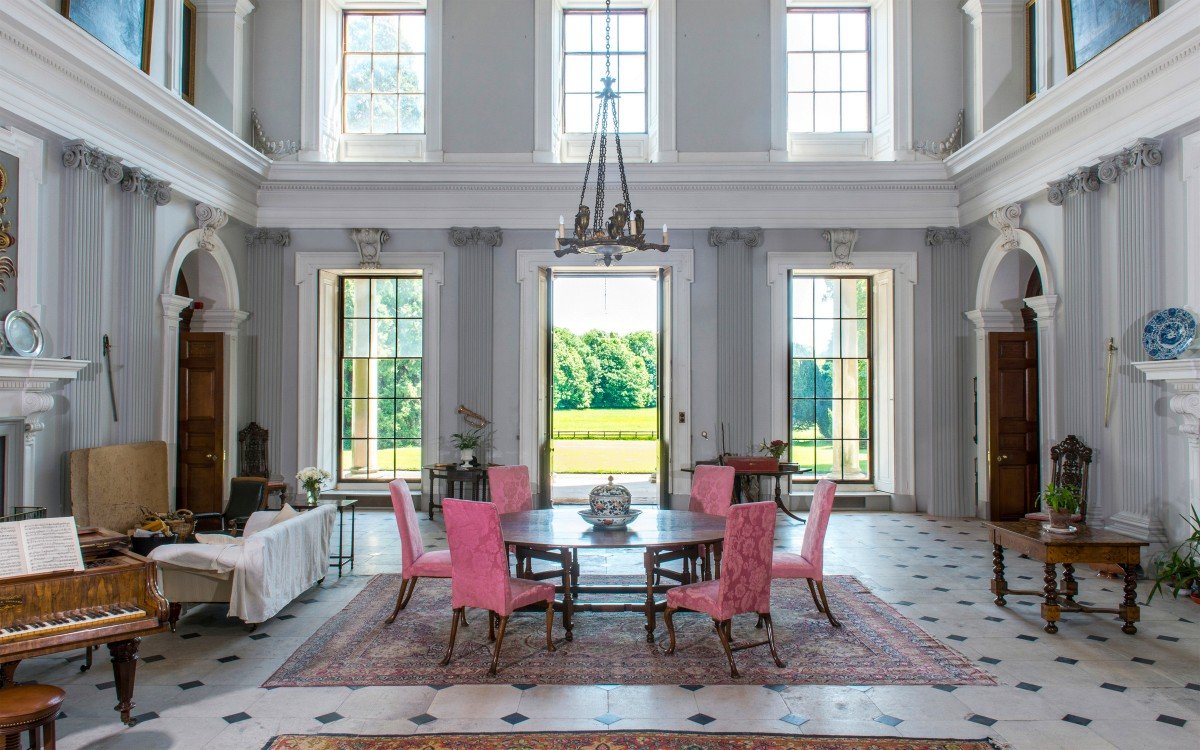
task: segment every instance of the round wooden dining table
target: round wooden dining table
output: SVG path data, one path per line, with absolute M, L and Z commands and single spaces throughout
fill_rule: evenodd
M 657 553 L 709 545 L 713 547 L 718 566 L 726 526 L 725 517 L 683 510 L 663 510 L 656 508 L 637 508 L 643 512 L 624 529 L 598 529 L 578 515 L 579 507 L 561 507 L 504 514 L 500 518 L 504 540 L 515 547 L 558 552 L 563 568 L 534 572 L 530 577 L 537 579 L 562 578 L 556 589 L 561 596 L 554 606 L 561 611 L 567 640 L 572 639 L 574 613 L 578 611 L 643 611 L 646 619 L 647 641 L 654 642 L 656 614 L 665 608 L 665 597 L 659 597 L 674 585 L 692 582 L 693 578 L 686 564 L 681 572 L 656 566 Z M 581 584 L 578 554 L 580 549 L 614 549 L 619 548 L 642 548 L 646 579 L 644 585 L 596 584 Z M 644 594 L 642 602 L 580 602 L 578 597 L 592 594 Z M 661 583 L 664 578 L 675 582 L 667 584 Z

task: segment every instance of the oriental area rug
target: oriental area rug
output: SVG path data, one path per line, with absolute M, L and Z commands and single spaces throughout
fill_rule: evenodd
M 842 685 L 995 685 L 995 680 L 960 654 L 948 648 L 871 593 L 853 576 L 827 576 L 825 583 L 831 607 L 843 626 L 835 629 L 816 611 L 804 581 L 781 580 L 773 583 L 772 606 L 778 650 L 788 666 L 776 668 L 765 646 L 735 654 L 741 677 L 732 679 L 709 617 L 684 611 L 676 615 L 677 653 L 665 655 L 667 634 L 660 615 L 657 620 L 656 643 L 647 643 L 642 612 L 576 612 L 573 642 L 566 642 L 560 616 L 555 617 L 556 653 L 546 653 L 542 613 L 517 613 L 510 619 L 496 677 L 486 675 L 491 657 L 486 614 L 468 609 L 469 627 L 459 629 L 454 658 L 446 668 L 439 665 L 448 641 L 451 617 L 449 580 L 421 579 L 410 602 L 391 626 L 383 623 L 393 608 L 402 577 L 397 574 L 376 575 L 355 597 L 288 658 L 262 687 L 404 686 L 434 684 L 602 684 L 649 685 L 673 684 Z M 733 632 L 736 641 L 761 640 L 753 614 L 734 619 Z M 634 583 L 634 577 L 597 576 L 588 583 Z
M 988 740 L 946 740 L 882 737 L 803 737 L 791 735 L 640 731 L 566 732 L 495 734 L 436 734 L 412 736 L 387 736 L 285 735 L 273 738 L 263 750 L 926 750 L 998 750 L 999 746 Z

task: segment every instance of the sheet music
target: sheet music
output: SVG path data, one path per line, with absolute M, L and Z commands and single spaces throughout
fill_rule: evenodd
M 5 522 L 0 524 L 0 577 L 20 575 L 25 572 L 21 543 L 21 525 L 16 522 Z
M 28 572 L 33 573 L 67 570 L 83 571 L 84 567 L 77 529 L 73 516 L 60 518 L 36 519 L 22 522 L 26 558 L 28 562 Z

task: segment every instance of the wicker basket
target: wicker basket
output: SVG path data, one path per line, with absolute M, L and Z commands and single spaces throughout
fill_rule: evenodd
M 190 538 L 195 530 L 196 523 L 192 511 L 184 509 L 166 513 L 156 513 L 143 505 L 140 509 L 144 517 L 143 522 L 156 518 L 162 520 L 168 527 L 173 534 L 177 535 L 178 541 L 183 542 Z

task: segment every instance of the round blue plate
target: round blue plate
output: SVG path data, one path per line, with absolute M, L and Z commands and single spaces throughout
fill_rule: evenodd
M 1197 325 L 1195 317 L 1184 308 L 1172 307 L 1158 311 L 1151 316 L 1144 329 L 1142 341 L 1147 355 L 1153 360 L 1163 360 L 1176 358 L 1188 350 L 1192 344 L 1196 334 Z

